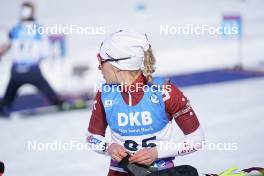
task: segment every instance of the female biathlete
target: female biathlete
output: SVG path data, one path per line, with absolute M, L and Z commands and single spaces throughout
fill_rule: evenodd
M 191 153 L 202 147 L 204 136 L 198 120 L 195 113 L 190 105 L 188 100 L 176 86 L 167 80 L 159 79 L 153 79 L 152 74 L 155 70 L 155 59 L 153 55 L 152 50 L 146 35 L 133 31 L 121 30 L 110 35 L 102 42 L 98 55 L 99 67 L 106 82 L 97 93 L 88 129 L 87 143 L 97 152 L 111 157 L 110 167 L 108 176 L 146 175 L 150 173 L 174 168 L 173 160 L 176 157 Z M 173 129 L 171 124 L 175 121 L 184 134 L 184 137 L 179 141 L 172 140 Z M 105 134 L 108 125 L 111 132 L 111 141 L 106 141 Z

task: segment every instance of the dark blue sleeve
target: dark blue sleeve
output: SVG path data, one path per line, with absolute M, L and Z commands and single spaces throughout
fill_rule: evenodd
M 9 34 L 9 39 L 12 40 L 13 38 L 13 29 L 10 30 L 8 36 Z
M 15 38 L 19 28 L 19 25 L 16 25 L 10 29 L 9 34 L 9 39 L 12 40 Z

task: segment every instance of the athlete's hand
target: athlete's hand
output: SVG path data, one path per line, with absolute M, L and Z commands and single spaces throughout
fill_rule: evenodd
M 123 146 L 116 143 L 113 143 L 109 145 L 107 149 L 107 151 L 113 160 L 120 162 L 123 158 L 127 156 L 128 154 L 126 150 Z
M 150 165 L 156 160 L 158 156 L 158 152 L 156 148 L 157 147 L 154 147 L 150 148 L 144 148 L 138 151 L 133 155 L 129 158 L 130 163 L 134 163 L 146 165 Z

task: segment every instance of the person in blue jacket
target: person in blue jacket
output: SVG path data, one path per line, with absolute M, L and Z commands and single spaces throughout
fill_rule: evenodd
M 22 85 L 27 84 L 31 84 L 37 87 L 41 92 L 45 94 L 52 104 L 61 106 L 63 102 L 55 92 L 43 76 L 39 67 L 41 60 L 47 57 L 47 43 L 45 43 L 45 37 L 38 32 L 38 30 L 32 30 L 41 27 L 35 20 L 35 10 L 34 5 L 30 2 L 24 2 L 21 6 L 20 17 L 20 21 L 9 31 L 9 35 L 10 43 L 0 46 L 0 57 L 5 54 L 9 50 L 11 50 L 13 62 L 12 60 L 11 76 L 3 98 L 0 104 L 0 116 L 9 117 L 10 107 L 14 101 L 18 90 Z

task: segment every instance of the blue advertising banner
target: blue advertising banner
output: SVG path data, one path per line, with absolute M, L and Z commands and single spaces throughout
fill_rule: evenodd
M 224 15 L 222 21 L 223 36 L 226 37 L 232 37 L 241 38 L 242 36 L 242 17 L 239 15 Z

